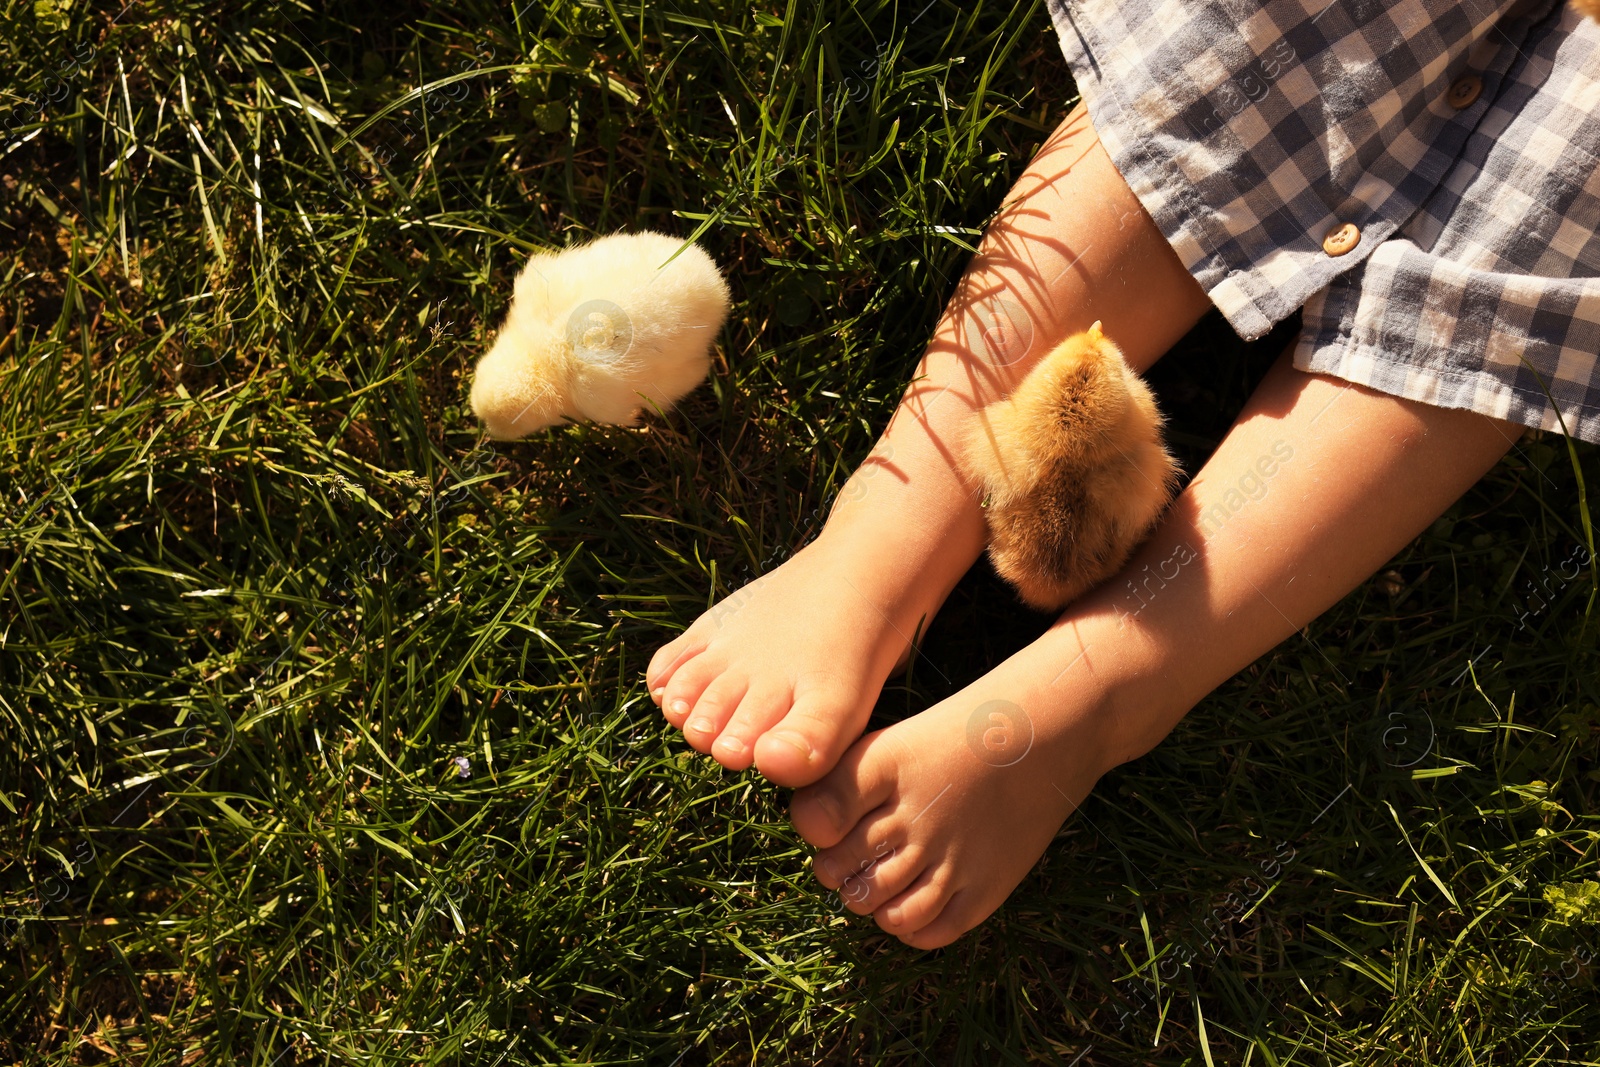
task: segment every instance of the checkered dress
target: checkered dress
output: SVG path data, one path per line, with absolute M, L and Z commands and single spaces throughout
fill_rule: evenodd
M 1600 443 L 1600 25 L 1553 0 L 1047 0 L 1070 67 L 1109 155 L 1195 278 L 1239 333 L 1252 340 L 1303 306 L 1304 328 L 1293 355 L 1295 365 L 1429 404 L 1467 409 Z

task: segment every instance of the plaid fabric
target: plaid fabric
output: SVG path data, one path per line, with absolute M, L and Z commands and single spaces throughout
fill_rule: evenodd
M 1600 443 L 1600 25 L 1550 0 L 1047 0 L 1062 46 L 1102 141 L 1117 167 L 1199 283 L 1239 333 L 1252 340 L 1303 306 L 1304 326 L 1294 354 L 1294 365 L 1430 404 L 1471 410 Z M 1356 248 L 1338 257 L 1324 250 L 1324 236 L 1345 222 L 1361 230 Z

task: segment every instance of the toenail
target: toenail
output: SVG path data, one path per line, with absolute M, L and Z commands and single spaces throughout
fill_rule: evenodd
M 824 815 L 830 827 L 838 828 L 842 821 L 841 806 L 830 792 L 820 791 L 811 794 L 810 803 Z
M 653 701 L 659 705 L 663 696 L 665 687 L 664 686 L 658 687 L 650 691 L 650 695 Z
M 690 710 L 690 704 L 685 700 L 680 698 L 674 700 L 668 709 L 675 714 L 687 714 Z
M 900 908 L 896 906 L 891 906 L 884 909 L 882 916 L 885 922 L 891 925 L 897 925 L 901 919 L 902 915 Z
M 718 749 L 730 756 L 741 756 L 746 750 L 747 746 L 741 739 L 725 735 L 717 744 Z
M 800 734 L 790 731 L 777 731 L 767 735 L 777 741 L 796 749 L 808 763 L 813 759 L 814 751 L 808 740 Z
M 712 725 L 708 720 L 696 718 L 686 723 L 684 728 L 686 732 L 692 732 L 698 734 L 707 734 L 713 731 Z

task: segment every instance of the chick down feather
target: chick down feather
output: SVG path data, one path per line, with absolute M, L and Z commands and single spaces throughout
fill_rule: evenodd
M 1179 470 L 1161 441 L 1162 418 L 1147 385 L 1129 369 L 1097 321 L 1090 330 L 1067 339 L 1042 359 L 1009 396 L 985 407 L 966 440 L 962 459 L 968 473 L 985 491 L 991 562 L 1028 605 L 1043 610 L 1056 610 L 1119 570 L 1171 500 Z
M 511 306 L 489 352 L 476 364 L 469 402 L 492 438 L 513 439 L 565 421 L 588 420 L 634 426 L 643 407 L 666 410 L 703 381 L 710 369 L 710 349 L 728 313 L 731 295 L 711 256 L 698 246 L 657 232 L 610 235 L 574 248 L 534 254 L 516 279 Z

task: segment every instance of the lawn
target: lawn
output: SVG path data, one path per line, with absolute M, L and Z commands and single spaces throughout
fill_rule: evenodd
M 653 649 L 711 604 L 802 545 L 883 424 L 981 229 L 1032 152 L 1076 99 L 1043 4 L 718 2 L 362 3 L 8 0 L 1 15 L 0 243 L 0 1061 L 31 1064 L 1048 1063 L 1461 1065 L 1600 1062 L 1594 953 L 1600 945 L 1600 624 L 1588 500 L 1600 485 L 1600 450 L 1535 433 L 1370 583 L 1205 700 L 1161 748 L 1109 776 L 1001 912 L 950 949 L 919 954 L 850 915 L 813 882 L 782 791 L 691 753 L 651 706 L 640 675 Z M 639 225 L 696 236 L 728 272 L 735 300 L 709 384 L 639 429 L 573 426 L 510 444 L 484 440 L 465 404 L 466 385 L 528 252 Z M 1046 626 L 979 565 L 877 707 L 884 721 L 915 712 L 970 681 Z M 1151 372 L 1187 471 L 1194 473 L 1294 326 L 1249 346 L 1213 317 Z

